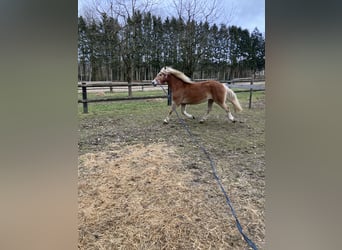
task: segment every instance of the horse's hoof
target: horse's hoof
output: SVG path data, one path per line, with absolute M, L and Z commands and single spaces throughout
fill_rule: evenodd
M 164 120 L 163 123 L 164 124 L 168 124 L 168 121 Z
M 192 119 L 196 119 L 195 116 L 192 116 Z
M 204 122 L 204 120 L 200 120 L 199 123 L 203 124 Z

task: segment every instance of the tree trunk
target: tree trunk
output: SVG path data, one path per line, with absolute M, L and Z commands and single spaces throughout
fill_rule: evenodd
M 132 63 L 130 63 L 132 62 L 128 63 L 126 72 L 127 74 L 128 90 L 128 96 L 131 97 L 132 95 L 132 85 L 131 87 L 132 81 L 133 72 L 132 69 Z

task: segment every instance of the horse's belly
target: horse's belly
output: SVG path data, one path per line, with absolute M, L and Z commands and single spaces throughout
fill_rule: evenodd
M 192 98 L 186 97 L 184 98 L 182 102 L 184 104 L 199 104 L 205 102 L 209 99 L 212 99 L 211 95 L 209 95 L 199 94 L 199 95 L 191 97 Z

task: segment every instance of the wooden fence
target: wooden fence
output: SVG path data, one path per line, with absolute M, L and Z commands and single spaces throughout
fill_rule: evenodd
M 143 96 L 121 97 L 109 97 L 92 99 L 88 99 L 88 94 L 89 90 L 94 89 L 102 90 L 103 91 L 107 89 L 111 92 L 115 89 L 120 88 L 122 91 L 123 87 L 128 93 L 128 83 L 102 82 L 83 82 L 78 84 L 79 92 L 82 93 L 82 99 L 78 99 L 78 103 L 83 103 L 83 113 L 88 113 L 88 103 L 99 102 L 127 101 L 130 100 L 143 100 L 161 98 L 167 98 L 167 106 L 172 104 L 170 90 L 166 87 L 168 91 L 168 95 Z M 234 79 L 229 81 L 221 82 L 227 84 L 228 87 L 233 89 L 235 93 L 242 92 L 249 92 L 249 108 L 253 107 L 252 106 L 252 98 L 253 92 L 258 91 L 265 91 L 265 85 L 255 85 L 254 82 L 264 82 L 264 79 L 260 79 L 256 80 L 252 78 Z M 137 89 L 138 86 L 143 92 L 145 87 L 152 87 L 152 83 L 143 82 L 141 83 L 131 83 L 130 87 Z M 251 84 L 240 84 L 248 82 Z

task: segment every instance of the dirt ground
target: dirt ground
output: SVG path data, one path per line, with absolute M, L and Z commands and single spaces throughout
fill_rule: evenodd
M 129 112 L 109 112 L 104 115 L 81 115 L 79 129 L 79 249 L 249 249 L 236 227 L 235 222 L 223 195 L 214 177 L 207 157 L 193 141 L 174 114 L 168 126 L 162 123 L 169 108 L 164 101 L 153 100 L 153 108 Z M 215 161 L 218 175 L 230 198 L 245 233 L 255 242 L 259 249 L 265 249 L 265 220 L 264 216 L 265 204 L 265 104 L 264 95 L 260 95 L 253 103 L 253 109 L 247 109 L 247 102 L 240 100 L 244 108 L 243 112 L 235 115 L 239 122 L 233 123 L 228 122 L 224 113 L 216 104 L 210 117 L 203 125 L 196 120 L 184 120 L 198 142 L 205 147 Z M 188 108 L 188 112 L 198 117 L 206 110 L 205 105 L 195 105 Z

